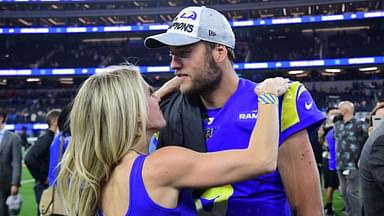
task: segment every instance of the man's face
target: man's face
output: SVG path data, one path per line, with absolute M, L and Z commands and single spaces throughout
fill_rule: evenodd
M 213 50 L 208 49 L 203 41 L 195 44 L 187 46 L 177 47 L 170 47 L 170 53 L 172 58 L 171 63 L 171 68 L 175 70 L 175 73 L 179 78 L 181 82 L 180 89 L 183 94 L 197 94 L 201 95 L 209 93 L 216 90 L 222 78 L 222 71 L 217 64 L 214 59 L 212 55 Z
M 340 112 L 343 116 L 347 114 L 348 113 L 349 113 L 348 105 L 344 103 L 344 104 L 339 105 L 339 114 Z

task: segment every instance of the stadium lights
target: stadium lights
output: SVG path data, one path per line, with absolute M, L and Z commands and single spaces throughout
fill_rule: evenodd
M 145 40 L 141 37 L 129 37 L 129 40 L 132 41 L 142 41 Z
M 29 82 L 40 82 L 41 81 L 40 78 L 27 78 L 26 81 Z
M 32 26 L 32 23 L 25 20 L 21 18 L 17 19 L 19 22 L 27 26 Z
M 12 27 L 0 28 L 0 34 L 17 34 L 48 33 L 52 34 L 93 32 L 116 32 L 114 31 L 125 32 L 151 31 L 166 30 L 169 26 L 166 24 L 155 24 L 153 19 L 149 19 L 145 16 L 138 16 L 138 19 L 142 21 L 140 25 L 129 25 L 107 26 L 94 26 L 72 27 L 56 27 L 55 22 L 58 26 L 65 25 L 57 18 L 49 18 L 52 20 L 42 19 L 50 23 L 53 23 L 55 27 L 39 27 L 35 28 L 29 27 L 22 28 L 18 27 Z M 360 12 L 329 15 L 309 16 L 305 16 L 286 18 L 271 18 L 259 19 L 230 21 L 231 27 L 261 26 L 274 25 L 296 24 L 303 23 L 312 23 L 336 21 L 343 21 L 363 19 L 378 18 L 384 17 L 384 11 L 375 11 L 373 12 Z M 367 26 L 359 26 L 355 27 L 333 28 L 316 29 L 318 30 L 306 29 L 302 30 L 303 32 L 324 31 L 343 31 L 352 30 L 367 29 Z M 171 16 L 167 15 L 162 17 L 164 21 L 168 19 L 172 20 Z M 107 23 L 111 23 L 103 16 L 99 18 Z M 31 0 L 22 0 L 25 1 L 33 1 Z M 16 1 L 14 0 L 6 0 L 9 1 Z M 35 1 L 39 0 L 32 0 Z
M 378 70 L 378 67 L 366 67 L 364 68 L 359 68 L 358 70 L 362 72 L 365 72 Z
M 304 70 L 307 68 L 317 67 L 326 68 L 332 68 L 334 69 L 322 70 L 323 73 L 331 74 L 335 74 L 343 71 L 340 69 L 335 69 L 344 66 L 351 66 L 355 68 L 365 65 L 384 65 L 384 56 L 372 56 L 370 57 L 340 58 L 332 59 L 316 59 L 310 60 L 288 61 L 253 62 L 241 63 L 235 63 L 234 66 L 235 70 L 239 71 L 244 70 L 257 70 L 276 69 L 299 70 Z M 70 75 L 90 75 L 105 70 L 104 68 L 90 68 L 46 68 L 24 69 L 0 69 L 0 76 L 28 76 L 32 77 L 41 76 Z M 167 65 L 161 66 L 138 66 L 137 69 L 141 73 L 150 73 L 154 72 L 159 73 L 165 72 L 163 73 L 175 72 Z
M 296 75 L 301 74 L 305 72 L 304 70 L 291 70 L 293 71 L 288 71 L 288 74 L 291 75 Z
M 370 29 L 370 26 L 355 26 L 351 27 L 344 27 L 328 28 L 310 29 L 303 29 L 302 32 L 304 33 L 321 32 L 327 32 L 344 31 L 355 31 L 359 30 Z
M 330 73 L 323 71 L 321 71 L 321 75 L 324 76 L 336 76 L 336 73 Z
M 74 84 L 74 82 L 73 78 L 61 78 L 59 79 L 61 84 L 70 84 L 70 85 Z
M 330 73 L 337 73 L 341 72 L 341 69 L 325 69 L 325 72 Z
M 85 39 L 81 41 L 87 43 L 102 42 L 115 42 L 126 41 L 129 39 L 126 37 L 116 37 L 114 38 L 97 38 Z

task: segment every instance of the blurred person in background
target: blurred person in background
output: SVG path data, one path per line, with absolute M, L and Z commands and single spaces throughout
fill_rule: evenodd
M 41 135 L 29 149 L 25 156 L 24 161 L 28 169 L 35 180 L 35 184 L 34 189 L 37 206 L 39 206 L 40 201 L 42 193 L 48 186 L 48 175 L 50 155 L 50 147 L 54 137 L 58 129 L 58 118 L 60 114 L 60 110 L 56 109 L 49 111 L 46 116 L 46 121 L 48 124 L 48 129 Z M 39 208 L 37 208 L 37 215 L 39 215 Z
M 24 125 L 21 129 L 21 133 L 20 131 L 19 135 L 22 141 L 22 147 L 25 149 L 23 150 L 27 150 L 30 146 L 29 141 L 28 143 L 28 138 L 27 129 Z
M 374 118 L 377 117 L 380 119 L 380 118 L 384 118 L 384 101 L 380 101 L 382 102 L 378 102 L 377 104 L 370 113 L 368 117 L 368 122 L 369 126 L 368 131 L 369 134 L 373 132 L 374 128 L 373 121 L 374 123 Z
M 338 119 L 334 117 L 338 114 L 338 110 L 335 106 L 327 109 L 326 115 L 327 113 L 327 119 L 321 127 L 320 127 L 318 132 L 319 136 L 319 141 L 322 145 L 324 150 L 323 153 L 323 173 L 324 187 L 326 191 L 326 204 L 324 208 L 327 216 L 334 216 L 333 209 L 333 197 L 334 191 L 338 189 L 339 185 L 339 181 L 337 172 L 336 167 L 336 144 L 334 136 L 334 128 L 333 130 L 334 122 Z
M 70 104 L 65 107 L 64 108 L 60 114 L 58 120 L 58 131 L 59 131 L 55 137 L 50 147 L 50 159 L 49 164 L 48 181 L 49 185 L 53 185 L 55 182 L 59 169 L 59 160 L 62 156 L 67 148 L 68 145 L 70 140 L 70 136 L 69 119 L 72 104 Z M 60 152 L 61 150 L 61 154 L 60 156 Z
M 256 175 L 276 170 L 279 133 L 278 109 L 279 103 L 278 96 L 284 93 L 288 88 L 289 84 L 287 79 L 278 78 L 266 80 L 253 90 L 253 94 L 258 94 L 259 113 L 259 120 L 253 128 L 248 148 L 237 150 L 231 150 L 212 153 L 200 153 L 175 146 L 165 147 L 148 155 L 149 140 L 154 132 L 165 126 L 166 122 L 159 107 L 160 93 L 156 94 L 144 80 L 139 72 L 130 67 L 122 66 L 114 66 L 101 73 L 94 74 L 84 82 L 74 100 L 70 116 L 71 140 L 64 154 L 58 179 L 59 190 L 63 193 L 65 207 L 69 215 L 93 216 L 94 214 L 111 216 L 120 215 L 161 216 L 184 215 L 197 215 L 191 195 L 185 192 L 184 188 L 207 187 L 228 184 L 233 182 L 251 178 Z
M 370 135 L 364 146 L 361 154 L 359 166 L 360 170 L 360 176 L 362 188 L 362 194 L 364 210 L 364 216 L 376 216 L 384 214 L 384 102 L 380 102 L 371 112 L 369 116 L 369 126 Z M 376 117 L 376 119 L 372 118 Z
M 19 193 L 21 174 L 22 153 L 21 141 L 20 137 L 16 134 L 5 129 L 5 125 L 7 114 L 4 110 L 0 110 L 0 216 L 9 216 L 9 212 L 8 207 L 6 204 L 6 200 L 9 195 L 15 195 Z
M 341 101 L 338 107 L 339 112 L 343 119 L 334 123 L 334 134 L 336 142 L 336 155 L 337 169 L 340 183 L 340 187 L 345 206 L 346 216 L 357 216 L 361 215 L 361 208 L 362 208 L 360 196 L 359 197 L 360 181 L 359 172 L 357 164 L 360 156 L 361 150 L 368 136 L 368 125 L 364 122 L 354 117 L 355 113 L 353 102 L 347 101 Z

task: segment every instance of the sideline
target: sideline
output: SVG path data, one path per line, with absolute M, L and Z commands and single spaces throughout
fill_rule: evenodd
M 26 179 L 28 180 L 23 180 L 21 181 L 21 185 L 30 183 L 34 182 L 34 179 Z

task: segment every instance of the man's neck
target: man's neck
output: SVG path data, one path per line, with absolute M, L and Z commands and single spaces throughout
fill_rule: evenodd
M 214 108 L 219 108 L 223 107 L 230 97 L 234 94 L 238 87 L 239 82 L 239 78 L 235 75 L 229 74 L 225 75 L 224 75 L 222 80 L 219 85 L 217 89 L 212 92 L 209 93 L 201 96 L 202 101 L 204 105 L 207 109 Z

